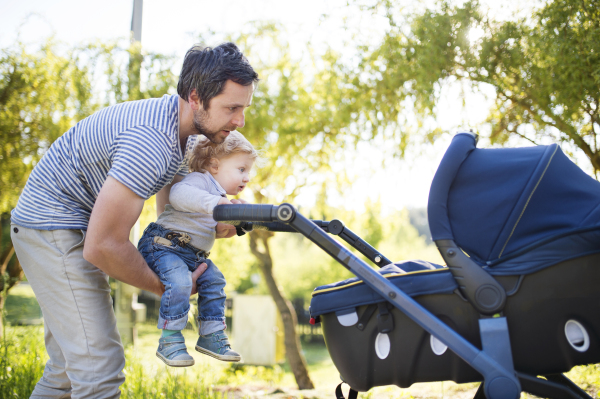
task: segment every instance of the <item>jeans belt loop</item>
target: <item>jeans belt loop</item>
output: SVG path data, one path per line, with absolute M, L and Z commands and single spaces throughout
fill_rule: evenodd
M 199 258 L 201 257 L 206 259 L 207 258 L 208 258 L 210 254 L 211 253 L 203 250 L 198 250 L 196 253 L 196 257 Z

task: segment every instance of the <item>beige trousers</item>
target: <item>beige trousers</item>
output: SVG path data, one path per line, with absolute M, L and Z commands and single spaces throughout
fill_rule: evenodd
M 46 349 L 50 358 L 46 364 L 43 375 L 36 385 L 31 398 L 120 398 L 120 386 L 124 381 L 123 369 L 125 365 L 124 351 L 117 329 L 107 275 L 82 257 L 85 232 L 77 230 L 36 230 L 11 224 L 11 236 L 17 256 L 43 312 Z

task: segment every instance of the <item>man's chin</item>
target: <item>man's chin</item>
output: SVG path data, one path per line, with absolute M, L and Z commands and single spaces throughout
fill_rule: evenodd
M 207 139 L 213 143 L 218 144 L 220 144 L 224 142 L 227 136 L 222 134 L 221 130 L 220 132 L 214 133 L 208 134 L 210 133 L 201 132 L 200 134 L 204 135 Z
M 214 143 L 219 144 L 223 143 L 230 133 L 230 131 L 223 131 L 223 130 L 213 134 L 212 137 L 208 137 L 210 141 Z

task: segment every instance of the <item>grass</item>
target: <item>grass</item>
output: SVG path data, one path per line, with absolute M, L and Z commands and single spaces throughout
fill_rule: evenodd
M 197 363 L 191 368 L 169 368 L 156 358 L 155 352 L 160 332 L 154 325 L 143 324 L 138 327 L 137 345 L 126 348 L 126 381 L 122 388 L 122 398 L 189 398 L 212 399 L 258 397 L 268 396 L 273 399 L 306 398 L 332 398 L 335 387 L 339 382 L 339 374 L 333 364 L 325 347 L 321 344 L 303 344 L 303 351 L 308 365 L 311 378 L 316 387 L 315 391 L 298 391 L 292 374 L 287 364 L 268 367 L 226 363 L 195 352 L 192 347 L 198 337 L 194 331 L 184 330 L 187 345 Z M 30 324 L 39 319 L 39 307 L 28 285 L 20 285 L 11 290 L 6 302 L 7 324 L 4 338 L 0 339 L 0 398 L 27 398 L 42 374 L 47 357 L 44 346 L 43 326 L 22 326 L 13 324 Z M 360 395 L 360 399 L 423 398 L 473 398 L 478 384 L 458 384 L 446 381 L 442 382 L 416 384 L 404 390 L 394 386 L 378 387 Z M 577 366 L 566 375 L 596 399 L 600 388 L 600 365 Z M 521 398 L 530 398 L 528 394 L 522 394 Z
M 4 332 L 4 337 L 0 341 L 0 398 L 28 398 L 37 382 L 43 373 L 44 366 L 47 360 L 47 355 L 45 351 L 43 336 L 43 328 L 38 326 L 33 327 L 5 327 Z
M 42 323 L 42 316 L 40 308 L 35 296 L 29 284 L 21 282 L 10 290 L 5 305 L 5 320 L 12 325 L 33 325 Z

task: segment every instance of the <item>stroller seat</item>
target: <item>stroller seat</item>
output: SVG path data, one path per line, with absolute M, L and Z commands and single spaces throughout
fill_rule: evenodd
M 334 363 L 344 381 L 357 391 L 367 391 L 373 387 L 389 385 L 408 387 L 414 383 L 450 380 L 460 383 L 482 381 L 481 375 L 444 345 L 395 307 L 379 308 L 384 302 L 380 296 L 358 279 L 353 278 L 340 282 L 318 287 L 314 290 L 310 308 L 311 316 L 321 321 L 326 345 Z M 600 356 L 600 290 L 596 287 L 600 277 L 600 254 L 593 254 L 563 262 L 530 275 L 498 277 L 508 296 L 504 312 L 508 322 L 515 370 L 532 375 L 550 375 L 566 372 L 576 365 L 599 362 Z M 394 284 L 439 318 L 448 326 L 479 348 L 481 344 L 478 322 L 480 315 L 462 295 L 448 268 L 421 261 L 409 261 L 387 266 L 379 270 Z M 381 320 L 387 311 L 390 315 L 389 330 L 385 331 L 385 325 Z M 571 336 L 567 336 L 566 329 L 572 329 Z M 403 270 L 408 264 L 410 272 Z
M 600 184 L 582 171 L 565 156 L 557 145 L 504 149 L 477 149 L 475 135 L 465 133 L 456 135 L 439 168 L 432 184 L 428 207 L 429 222 L 432 236 L 449 268 L 422 261 L 409 261 L 386 266 L 378 271 L 390 281 L 457 333 L 479 349 L 483 349 L 479 320 L 501 316 L 506 319 L 515 373 L 546 377 L 548 381 L 578 365 L 600 362 L 600 207 Z M 311 304 L 311 316 L 322 323 L 327 348 L 344 381 L 357 391 L 366 391 L 375 386 L 392 385 L 407 387 L 416 382 L 452 380 L 458 383 L 482 381 L 482 375 L 396 307 L 388 306 L 384 298 L 356 278 L 315 288 Z M 492 299 L 490 310 L 477 301 L 484 297 L 480 288 L 488 283 L 462 280 L 475 267 L 492 277 L 506 298 L 501 300 Z M 459 249 L 469 264 L 454 267 L 450 247 Z M 528 390 L 527 381 L 521 381 L 524 390 Z

